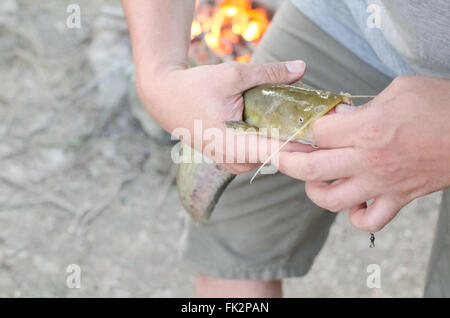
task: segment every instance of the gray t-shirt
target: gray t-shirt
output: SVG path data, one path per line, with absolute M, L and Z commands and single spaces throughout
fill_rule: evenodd
M 307 17 L 362 59 L 374 67 L 391 77 L 395 77 L 402 74 L 419 74 L 431 76 L 450 77 L 450 0 L 291 0 Z

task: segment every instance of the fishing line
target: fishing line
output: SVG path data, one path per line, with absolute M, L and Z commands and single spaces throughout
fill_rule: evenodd
M 284 147 L 290 142 L 301 132 L 308 126 L 311 120 L 306 123 L 300 128 L 296 130 L 294 134 L 289 137 L 280 147 L 265 160 L 252 177 L 250 181 L 250 184 L 252 184 L 257 175 L 258 175 L 265 166 L 265 165 L 269 163 L 273 157 L 279 153 L 283 147 Z M 374 249 L 375 245 L 375 235 L 372 231 L 370 234 L 370 239 L 369 237 L 370 242 L 369 247 Z M 374 98 L 377 96 L 371 95 L 350 95 L 349 97 L 353 99 L 354 98 Z
M 355 98 L 374 98 L 377 96 L 375 95 L 351 95 L 348 97 Z
M 281 151 L 281 149 L 294 139 L 295 137 L 307 127 L 310 121 L 310 119 L 308 122 L 304 124 L 301 128 L 297 129 L 294 134 L 289 137 L 279 148 L 266 159 L 258 169 L 253 176 L 250 181 L 250 184 L 252 184 L 257 175 L 258 175 L 267 163 L 271 161 L 271 159 Z
M 263 163 L 258 169 L 253 176 L 250 181 L 250 184 L 252 184 L 257 175 L 258 175 L 267 163 L 276 155 L 280 152 L 283 147 L 291 141 L 301 132 L 308 126 L 310 121 L 306 123 L 300 128 L 290 137 L 278 148 L 278 150 L 271 154 Z M 377 96 L 373 95 L 347 95 L 348 97 L 353 98 L 374 98 Z

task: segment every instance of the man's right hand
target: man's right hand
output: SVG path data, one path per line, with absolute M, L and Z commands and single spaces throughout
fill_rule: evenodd
M 137 79 L 138 89 L 143 102 L 154 119 L 166 130 L 171 133 L 178 128 L 187 128 L 191 133 L 191 146 L 194 146 L 194 120 L 201 120 L 203 130 L 214 127 L 220 129 L 225 137 L 224 121 L 235 120 L 242 120 L 242 116 L 244 103 L 242 93 L 246 90 L 255 86 L 267 83 L 288 84 L 298 81 L 305 74 L 305 64 L 301 61 L 261 64 L 245 64 L 236 62 L 190 68 L 174 67 L 155 73 L 138 70 L 140 75 Z M 247 146 L 251 143 L 267 143 L 267 149 L 275 150 L 282 142 L 254 135 L 244 135 L 236 138 L 244 138 L 246 145 L 245 149 L 259 149 Z M 227 170 L 235 174 L 243 173 L 254 169 L 258 163 L 246 164 L 239 164 L 235 155 L 233 162 L 224 164 Z M 283 151 L 308 151 L 312 150 L 310 146 L 290 142 Z M 218 158 L 218 154 L 225 156 L 227 151 L 224 141 L 214 145 L 215 158 Z M 206 141 L 199 147 L 203 147 L 210 141 Z M 247 152 L 245 158 L 249 157 Z M 237 152 L 233 150 L 233 155 Z M 263 160 L 266 158 L 257 158 Z

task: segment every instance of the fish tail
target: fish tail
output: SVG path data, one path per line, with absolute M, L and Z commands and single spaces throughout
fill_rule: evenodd
M 207 222 L 221 196 L 227 187 L 235 177 L 235 176 L 219 165 L 203 161 L 199 163 L 180 163 L 177 168 L 177 177 L 176 175 L 178 193 L 181 202 L 186 211 L 196 220 L 200 222 Z M 183 151 L 189 147 L 183 144 Z

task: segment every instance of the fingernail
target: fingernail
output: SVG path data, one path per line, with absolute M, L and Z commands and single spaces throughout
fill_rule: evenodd
M 336 107 L 336 113 L 347 113 L 352 112 L 356 110 L 356 108 L 357 107 L 346 104 L 341 104 Z
M 305 71 L 306 67 L 306 65 L 304 61 L 298 60 L 299 61 L 295 61 L 287 62 L 285 65 L 289 72 L 294 73 L 302 73 Z

